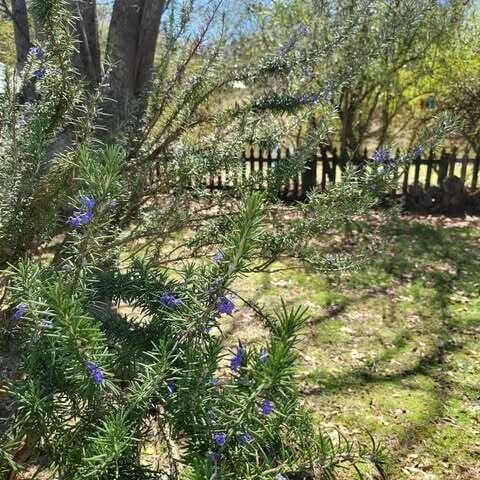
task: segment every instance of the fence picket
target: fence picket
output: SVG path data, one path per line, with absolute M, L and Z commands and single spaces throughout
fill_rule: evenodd
M 437 181 L 438 186 L 442 185 L 443 181 L 447 176 L 448 173 L 449 159 L 445 149 L 442 149 L 439 164 L 438 183 Z
M 415 168 L 414 173 L 414 185 L 418 185 L 419 184 L 420 172 L 421 160 L 420 155 L 417 155 L 414 159 Z
M 428 155 L 427 162 L 427 169 L 425 181 L 425 188 L 427 188 L 428 189 L 431 185 L 431 181 L 433 166 L 434 159 L 433 152 L 434 151 L 430 150 Z
M 409 181 L 410 163 L 408 163 L 405 165 L 403 182 L 402 188 L 402 192 L 405 196 L 408 193 Z

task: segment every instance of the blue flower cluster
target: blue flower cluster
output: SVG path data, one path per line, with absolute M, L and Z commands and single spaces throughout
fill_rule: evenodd
M 411 150 L 411 151 L 409 155 L 414 158 L 417 157 L 421 156 L 424 151 L 424 147 L 420 145 L 416 146 Z
M 103 372 L 99 366 L 96 363 L 92 362 L 87 362 L 86 367 L 92 381 L 97 385 L 102 384 L 104 380 L 104 376 Z
M 37 59 L 39 60 L 43 60 L 45 56 L 45 52 L 43 48 L 39 47 L 31 47 L 29 50 L 29 54 L 33 56 Z
M 214 441 L 216 445 L 220 447 L 224 446 L 227 440 L 227 437 L 225 433 L 224 432 L 214 433 Z
M 93 211 L 96 204 L 96 200 L 90 197 L 86 196 L 82 196 L 81 199 L 82 206 L 82 210 L 75 211 L 73 215 L 68 218 L 68 224 L 73 228 L 77 229 L 84 225 L 88 224 L 92 220 L 94 213 Z
M 274 409 L 273 404 L 270 400 L 266 399 L 264 399 L 261 403 L 260 409 L 260 413 L 264 416 L 266 416 L 270 415 L 273 411 Z
M 381 148 L 375 152 L 372 158 L 375 163 L 384 164 L 386 164 L 391 158 L 391 150 L 387 148 Z
M 219 314 L 224 314 L 231 315 L 235 309 L 235 306 L 233 302 L 228 298 L 224 296 L 222 296 L 218 299 L 217 306 L 217 310 Z
M 165 293 L 160 296 L 160 302 L 165 306 L 169 308 L 173 309 L 179 306 L 183 303 L 182 300 L 178 298 L 174 295 L 170 293 Z
M 43 48 L 39 47 L 31 47 L 29 50 L 29 54 L 37 59 L 41 61 L 44 60 L 45 54 L 45 52 Z M 33 72 L 34 77 L 38 80 L 41 80 L 45 78 L 46 74 L 46 70 L 42 67 L 40 67 Z
M 33 74 L 34 75 L 36 79 L 41 80 L 45 78 L 46 74 L 46 70 L 43 68 L 39 68 L 34 71 Z
M 242 345 L 239 345 L 236 350 L 236 351 L 230 361 L 230 370 L 235 373 L 237 372 L 244 363 L 246 358 L 246 352 L 245 347 L 244 349 Z
M 16 308 L 14 314 L 14 319 L 17 321 L 23 318 L 27 311 L 27 305 L 24 303 L 20 303 Z
M 240 444 L 248 444 L 253 442 L 254 440 L 255 442 L 255 438 L 250 432 L 246 432 L 242 434 L 241 434 L 238 439 Z
M 219 250 L 213 255 L 212 260 L 217 263 L 221 263 L 223 261 L 224 257 L 224 253 L 220 250 Z

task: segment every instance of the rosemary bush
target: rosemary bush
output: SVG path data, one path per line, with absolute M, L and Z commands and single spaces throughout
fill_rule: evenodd
M 290 254 L 321 269 L 348 267 L 348 260 L 322 256 L 310 241 L 372 210 L 394 185 L 403 166 L 417 151 L 395 159 L 388 150 L 379 151 L 364 169 L 345 168 L 342 182 L 324 193 L 312 192 L 306 204 L 296 207 L 292 219 L 276 223 L 278 187 L 303 170 L 325 131 L 310 131 L 297 153 L 264 178 L 259 173 L 226 193 L 208 194 L 199 179 L 210 172 L 240 168 L 239 149 L 247 143 L 270 145 L 307 119 L 312 108 L 327 121 L 334 113 L 331 104 L 318 93 L 282 90 L 282 77 L 300 75 L 306 63 L 315 61 L 321 53 L 307 48 L 266 55 L 255 65 L 221 74 L 222 57 L 218 48 L 199 66 L 188 66 L 189 49 L 174 68 L 170 67 L 178 37 L 169 32 L 185 31 L 185 11 L 178 25 L 172 15 L 143 127 L 132 132 L 127 125 L 115 143 L 98 129 L 102 92 L 84 88 L 71 65 L 70 15 L 61 0 L 32 2 L 47 28 L 45 44 L 32 49 L 22 77 L 10 76 L 1 102 L 0 123 L 0 260 L 3 290 L 2 357 L 14 363 L 13 373 L 1 392 L 8 414 L 0 426 L 0 473 L 10 480 L 30 461 L 38 468 L 30 477 L 45 469 L 58 479 L 332 479 L 341 468 L 351 468 L 360 475 L 375 469 L 383 475 L 383 453 L 373 441 L 366 449 L 341 436 L 335 440 L 316 428 L 300 403 L 295 378 L 296 350 L 308 312 L 301 307 L 290 308 L 280 302 L 275 314 L 251 301 L 245 301 L 269 333 L 264 345 L 238 345 L 229 352 L 222 331 L 223 319 L 243 303 L 235 293 L 235 278 L 268 268 L 277 257 Z M 268 75 L 272 87 L 244 104 L 204 117 L 211 96 L 230 81 L 262 82 Z M 179 248 L 177 235 L 187 227 L 194 233 Z M 425 146 L 438 136 L 447 124 L 426 133 Z M 111 307 L 123 303 L 133 311 L 125 316 Z M 148 180 L 153 164 L 158 169 L 153 181 Z M 193 70 L 188 80 L 183 77 L 189 67 Z M 254 191 L 264 184 L 264 194 Z

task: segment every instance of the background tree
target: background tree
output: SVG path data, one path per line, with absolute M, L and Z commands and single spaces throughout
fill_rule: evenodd
M 479 152 L 480 144 L 480 112 L 478 106 L 478 101 L 480 93 L 480 85 L 479 81 L 480 65 L 478 56 L 480 20 L 478 4 L 472 4 L 462 26 L 457 32 L 447 48 L 442 49 L 429 59 L 432 74 L 424 79 L 418 86 L 425 95 L 424 98 L 430 98 L 434 100 L 433 113 L 437 110 L 443 110 L 451 112 L 457 118 L 458 126 L 458 133 L 475 152 Z
M 264 49 L 282 48 L 282 44 L 293 42 L 300 44 L 307 38 L 311 41 L 308 31 L 316 38 L 327 39 L 333 49 L 301 81 L 330 97 L 338 112 L 338 127 L 329 142 L 337 144 L 348 158 L 359 156 L 361 147 L 368 146 L 377 147 L 391 143 L 393 139 L 399 144 L 408 145 L 413 131 L 419 124 L 413 123 L 418 109 L 414 103 L 412 94 L 422 78 L 428 79 L 438 63 L 427 61 L 437 57 L 441 51 L 447 52 L 468 10 L 470 2 L 403 1 L 399 2 L 369 1 L 315 1 L 309 2 L 293 0 L 275 3 L 273 7 L 257 7 L 251 15 L 256 17 L 260 29 L 247 39 L 247 49 L 238 46 L 237 55 L 255 56 Z M 313 118 L 311 123 L 316 124 L 317 119 Z M 300 139 L 303 132 L 297 132 Z

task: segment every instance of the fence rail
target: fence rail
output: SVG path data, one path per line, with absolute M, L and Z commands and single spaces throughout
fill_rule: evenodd
M 437 153 L 431 151 L 422 156 L 417 157 L 405 167 L 396 192 L 391 192 L 406 199 L 405 206 L 409 210 L 425 213 L 444 213 L 454 215 L 468 213 L 480 215 L 480 156 L 472 157 L 467 150 L 461 156 L 456 148 L 449 151 L 443 150 Z M 308 162 L 308 169 L 288 181 L 278 194 L 287 201 L 303 200 L 310 189 L 317 188 L 323 190 L 336 183 L 341 182 L 347 161 L 336 149 L 324 147 Z M 203 185 L 212 190 L 229 188 L 240 185 L 256 171 L 265 174 L 293 154 L 289 149 L 283 149 L 262 151 L 257 148 L 249 148 L 243 154 L 244 164 L 241 171 L 215 173 L 204 179 L 192 180 L 196 186 Z M 366 162 L 371 155 L 365 150 L 351 161 L 359 166 Z M 151 173 L 151 182 L 160 174 L 158 165 Z M 259 182 L 266 181 L 264 176 Z
M 456 149 L 449 152 L 444 150 L 437 154 L 431 151 L 425 156 L 415 158 L 405 169 L 399 187 L 398 194 L 408 195 L 412 187 L 416 186 L 428 190 L 432 188 L 442 188 L 444 181 L 449 177 L 458 177 L 468 192 L 476 192 L 479 188 L 480 157 L 472 157 L 466 152 L 459 157 Z M 346 161 L 335 149 L 324 148 L 315 155 L 309 163 L 309 169 L 297 177 L 291 179 L 285 189 L 292 197 L 301 198 L 308 189 L 315 187 L 323 189 L 341 180 Z M 291 154 L 289 150 L 263 151 L 251 148 L 244 153 L 245 166 L 242 176 L 247 177 L 253 172 L 261 171 L 265 173 Z M 242 180 L 223 173 L 216 175 L 212 175 L 207 181 L 208 187 L 212 189 L 222 189 Z M 357 164 L 362 165 L 369 157 L 367 150 L 352 161 Z

